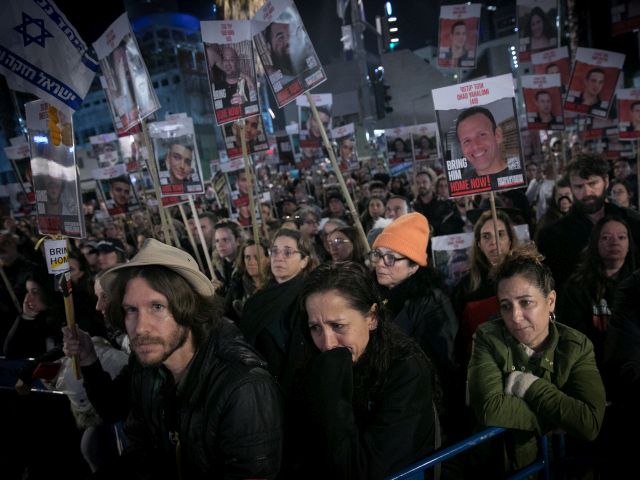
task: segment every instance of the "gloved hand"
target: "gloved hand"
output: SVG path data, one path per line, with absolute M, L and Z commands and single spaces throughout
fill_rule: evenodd
M 515 396 L 519 398 L 523 398 L 530 386 L 540 378 L 531 373 L 519 371 L 513 371 L 508 376 L 505 386 L 504 393 Z

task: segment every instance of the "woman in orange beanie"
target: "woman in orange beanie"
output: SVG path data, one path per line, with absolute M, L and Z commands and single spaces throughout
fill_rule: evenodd
M 422 214 L 415 212 L 401 216 L 383 230 L 373 244 L 373 248 L 369 253 L 369 258 L 387 306 L 395 323 L 405 333 L 416 340 L 433 363 L 443 389 L 443 405 L 447 405 L 447 411 L 440 407 L 441 420 L 444 435 L 457 436 L 457 428 L 448 419 L 455 420 L 458 405 L 463 408 L 464 401 L 462 377 L 459 373 L 454 355 L 454 341 L 459 326 L 449 298 L 445 295 L 436 281 L 431 269 L 427 268 L 427 247 L 429 236 L 429 225 L 427 219 Z

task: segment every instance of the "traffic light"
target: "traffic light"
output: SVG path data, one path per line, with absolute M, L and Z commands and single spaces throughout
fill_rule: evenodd
M 394 50 L 397 46 L 399 42 L 397 22 L 397 17 L 393 15 L 393 8 L 391 2 L 386 2 L 385 7 L 385 15 L 383 25 L 387 26 L 386 27 L 386 37 L 385 44 L 389 50 Z

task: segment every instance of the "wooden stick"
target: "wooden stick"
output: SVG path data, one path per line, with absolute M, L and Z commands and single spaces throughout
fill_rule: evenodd
M 62 288 L 64 301 L 65 312 L 67 324 L 75 338 L 77 335 L 74 306 L 73 301 L 72 284 L 69 270 L 62 274 L 65 284 Z M 82 379 L 82 375 L 80 370 L 77 353 L 71 356 L 72 369 L 73 369 L 76 380 Z M 70 251 L 70 246 L 68 237 L 65 237 L 66 242 L 67 256 Z
M 244 169 L 249 189 L 249 204 L 253 239 L 256 246 L 256 250 L 260 282 L 264 284 L 264 269 L 262 266 L 262 254 L 259 239 L 259 234 L 256 215 L 255 212 L 255 201 L 254 197 L 255 193 L 253 175 L 252 176 L 251 161 L 248 152 L 245 134 L 245 123 L 244 119 L 239 122 L 240 128 L 241 145 L 242 149 L 244 164 Z M 242 251 L 237 253 L 242 256 Z
M 216 277 L 215 276 L 208 245 L 205 240 L 203 232 L 200 223 L 199 218 L 192 195 L 188 195 L 190 207 L 191 207 L 192 213 L 200 241 L 203 248 L 204 253 L 207 264 L 210 274 L 210 278 L 213 282 Z
M 146 119 L 141 120 L 144 141 L 146 145 L 149 158 L 147 164 L 154 188 L 158 205 L 163 233 L 165 238 L 165 243 L 171 246 L 171 241 L 168 224 L 165 215 L 164 207 L 162 203 L 161 189 L 160 189 L 158 173 L 156 166 L 156 161 L 155 154 L 150 141 Z
M 177 204 L 184 224 L 186 229 L 188 238 L 191 245 L 194 251 L 194 254 L 200 270 L 204 272 L 202 260 L 196 244 L 193 236 L 191 230 L 188 225 L 188 220 L 182 204 Z
M 308 92 L 304 95 L 306 95 L 316 122 L 318 123 L 325 148 L 326 148 L 333 168 L 339 183 L 342 193 L 345 198 L 355 226 L 361 238 L 366 254 L 370 249 L 365 232 L 360 221 L 358 213 L 352 200 L 341 172 L 338 166 L 333 148 L 328 138 L 324 125 L 321 120 L 318 111 L 310 93 Z
M 501 257 L 501 253 L 499 239 L 498 223 L 497 212 L 495 202 L 495 196 L 493 191 L 490 191 L 489 194 L 491 209 L 493 222 L 495 239 L 497 252 L 499 259 Z

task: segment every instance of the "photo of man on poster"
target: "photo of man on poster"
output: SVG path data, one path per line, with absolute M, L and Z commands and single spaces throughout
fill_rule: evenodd
M 131 191 L 131 184 L 129 178 L 126 176 L 120 176 L 109 179 L 109 193 L 113 207 L 111 208 L 118 211 L 118 213 L 125 213 L 130 209 Z
M 496 76 L 432 90 L 438 130 L 450 197 L 458 197 L 487 192 L 517 188 L 525 185 L 524 164 L 521 146 L 512 74 Z
M 490 110 L 484 107 L 472 107 L 459 114 L 456 124 L 456 133 L 463 155 L 471 165 L 463 171 L 462 178 L 466 179 L 486 175 L 499 175 L 507 172 L 507 161 L 502 152 L 503 135 L 502 128 L 497 125 L 493 115 Z
M 242 65 L 249 64 L 247 58 L 241 58 L 233 45 L 210 44 L 206 46 L 206 51 L 208 62 L 211 67 L 211 79 L 214 86 L 214 102 L 216 109 L 223 108 L 228 108 L 235 105 L 242 105 L 257 101 L 256 88 L 250 72 L 244 71 Z M 251 41 L 239 43 L 247 43 L 251 49 Z
M 589 112 L 595 109 L 607 109 L 602 107 L 602 100 L 600 96 L 605 83 L 605 71 L 599 68 L 591 68 L 584 77 L 584 87 L 581 93 L 575 98 L 574 103 L 586 105 L 589 107 Z
M 460 20 L 452 24 L 450 31 L 451 45 L 450 51 L 446 52 L 444 58 L 450 60 L 450 67 L 458 68 L 466 65 L 469 61 L 473 62 L 475 59 L 471 54 L 467 45 L 467 32 L 468 28 L 464 20 Z
M 640 101 L 636 101 L 631 103 L 629 107 L 630 115 L 630 123 L 627 128 L 627 132 L 640 132 Z

